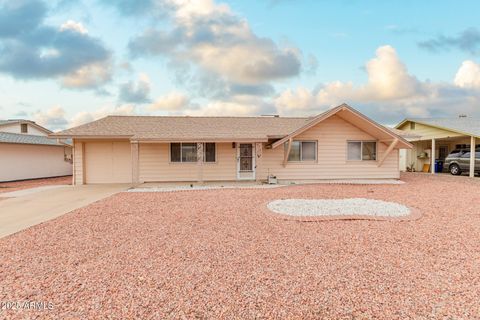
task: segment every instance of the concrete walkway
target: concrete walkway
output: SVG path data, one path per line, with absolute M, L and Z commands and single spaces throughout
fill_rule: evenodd
M 41 190 L 31 190 L 30 192 L 16 193 L 15 192 L 0 194 L 0 238 L 17 232 L 25 229 L 29 227 L 52 219 L 79 208 L 117 193 L 128 189 L 131 185 L 121 184 L 111 184 L 107 185 L 66 186 Z

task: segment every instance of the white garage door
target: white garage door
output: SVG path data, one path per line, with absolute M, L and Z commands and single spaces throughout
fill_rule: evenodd
M 85 145 L 85 155 L 86 183 L 94 184 L 97 183 L 130 183 L 132 180 L 131 153 L 130 142 L 87 142 Z

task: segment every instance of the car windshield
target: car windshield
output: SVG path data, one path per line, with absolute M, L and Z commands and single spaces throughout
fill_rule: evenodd
M 462 150 L 457 149 L 455 150 L 454 150 L 451 152 L 450 153 L 448 156 L 449 157 L 457 157 L 461 155 L 462 154 Z

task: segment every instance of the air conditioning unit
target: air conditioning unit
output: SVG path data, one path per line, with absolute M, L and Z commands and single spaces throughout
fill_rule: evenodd
M 268 177 L 268 184 L 276 184 L 278 183 L 277 178 L 276 176 L 270 175 Z

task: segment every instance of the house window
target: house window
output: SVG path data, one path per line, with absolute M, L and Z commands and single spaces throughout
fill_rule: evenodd
M 21 126 L 21 133 L 27 133 L 28 131 L 28 125 L 25 123 L 23 123 L 19 126 Z
M 173 162 L 189 163 L 193 162 L 197 162 L 197 143 L 170 143 L 170 161 Z M 215 143 L 204 143 L 204 162 L 216 162 L 216 147 Z
M 317 141 L 293 141 L 288 158 L 288 161 L 315 161 L 317 152 Z M 287 145 L 288 147 L 288 142 Z
M 365 161 L 376 160 L 376 142 L 372 141 L 349 141 L 347 144 L 347 160 L 352 161 Z
M 415 130 L 416 124 L 415 122 L 410 122 L 410 128 L 411 130 Z

